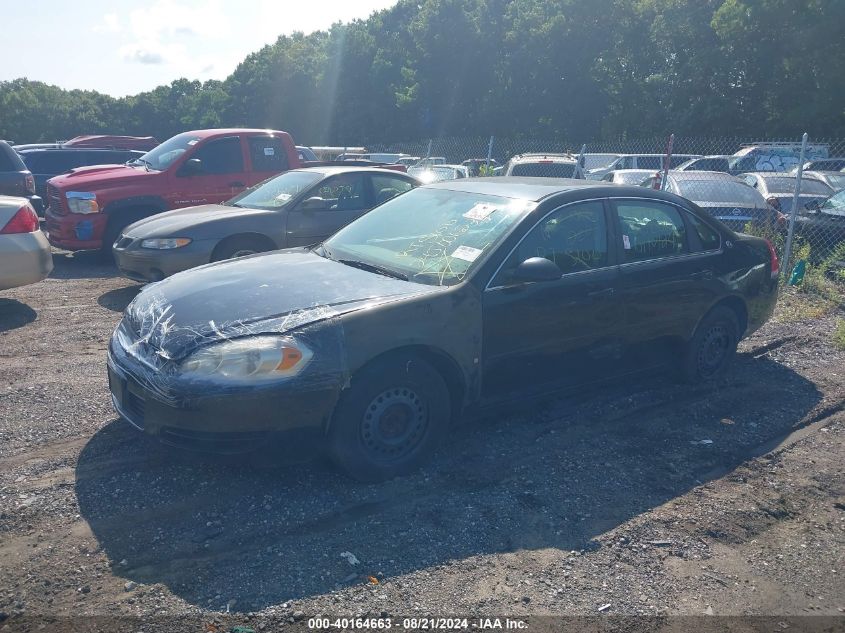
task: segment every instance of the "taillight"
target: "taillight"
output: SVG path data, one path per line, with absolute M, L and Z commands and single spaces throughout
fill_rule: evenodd
M 0 234 L 12 234 L 31 233 L 36 231 L 39 227 L 38 217 L 33 209 L 29 204 L 24 204 L 15 214 L 0 231 Z
M 775 249 L 772 243 L 768 240 L 765 240 L 769 251 L 770 256 L 771 274 L 772 279 L 779 277 L 779 262 L 777 254 Z
M 32 174 L 28 174 L 25 176 L 25 180 L 26 188 L 27 192 L 31 194 L 35 194 L 35 183 L 34 178 Z
M 782 209 L 779 199 L 775 197 L 770 197 L 766 199 L 766 202 L 779 212 L 781 213 Z

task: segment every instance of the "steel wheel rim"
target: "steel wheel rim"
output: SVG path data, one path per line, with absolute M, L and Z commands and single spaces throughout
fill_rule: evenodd
M 701 374 L 705 376 L 711 375 L 717 371 L 723 363 L 728 354 L 731 338 L 727 327 L 720 324 L 710 327 L 704 335 L 699 348 L 698 359 L 698 364 Z
M 381 462 L 393 462 L 402 460 L 412 453 L 421 443 L 428 429 L 428 410 L 423 400 L 413 389 L 406 387 L 394 387 L 383 391 L 370 402 L 362 417 L 360 427 L 360 439 L 365 451 L 375 460 Z

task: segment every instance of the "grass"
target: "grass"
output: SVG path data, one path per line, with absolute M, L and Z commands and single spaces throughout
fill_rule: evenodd
M 799 287 L 793 286 L 781 286 L 780 292 L 774 315 L 773 320 L 782 323 L 818 319 L 833 313 L 840 307 L 840 302 L 827 297 L 808 292 Z
M 845 319 L 839 318 L 834 329 L 833 338 L 834 345 L 840 350 L 845 351 Z

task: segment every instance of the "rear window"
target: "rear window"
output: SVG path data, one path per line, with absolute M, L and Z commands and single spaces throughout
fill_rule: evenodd
M 560 178 L 572 178 L 575 168 L 575 163 L 551 163 L 521 163 L 514 165 L 511 171 L 511 176 L 543 177 Z
M 288 169 L 288 162 L 284 144 L 280 138 L 267 136 L 261 136 L 257 137 L 249 137 L 248 142 L 253 171 L 258 172 L 267 172 L 278 173 Z
M 785 177 L 769 177 L 764 179 L 768 191 L 772 193 L 793 193 L 796 186 L 797 178 Z M 827 196 L 832 194 L 832 189 L 827 185 L 820 181 L 812 179 L 802 179 L 801 184 L 801 193 Z
M 696 202 L 734 203 L 751 204 L 764 208 L 765 202 L 761 194 L 751 187 L 742 183 L 725 180 L 685 180 L 675 181 L 679 195 Z
M 0 142 L 0 171 L 25 171 L 26 167 L 18 154 L 5 142 Z

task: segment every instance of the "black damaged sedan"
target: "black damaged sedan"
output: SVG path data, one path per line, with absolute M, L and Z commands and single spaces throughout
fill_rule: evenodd
M 618 380 L 631 373 L 668 366 L 690 381 L 713 379 L 727 366 L 740 339 L 760 327 L 772 314 L 777 294 L 778 261 L 772 246 L 762 239 L 734 233 L 687 200 L 668 193 L 581 180 L 497 178 L 442 182 L 415 189 L 373 210 L 320 244 L 203 266 L 145 287 L 128 308 L 111 341 L 108 358 L 109 383 L 115 408 L 132 425 L 172 445 L 226 451 L 248 450 L 275 436 L 296 451 L 323 446 L 348 474 L 373 481 L 405 473 L 421 463 L 464 412 L 589 383 Z

